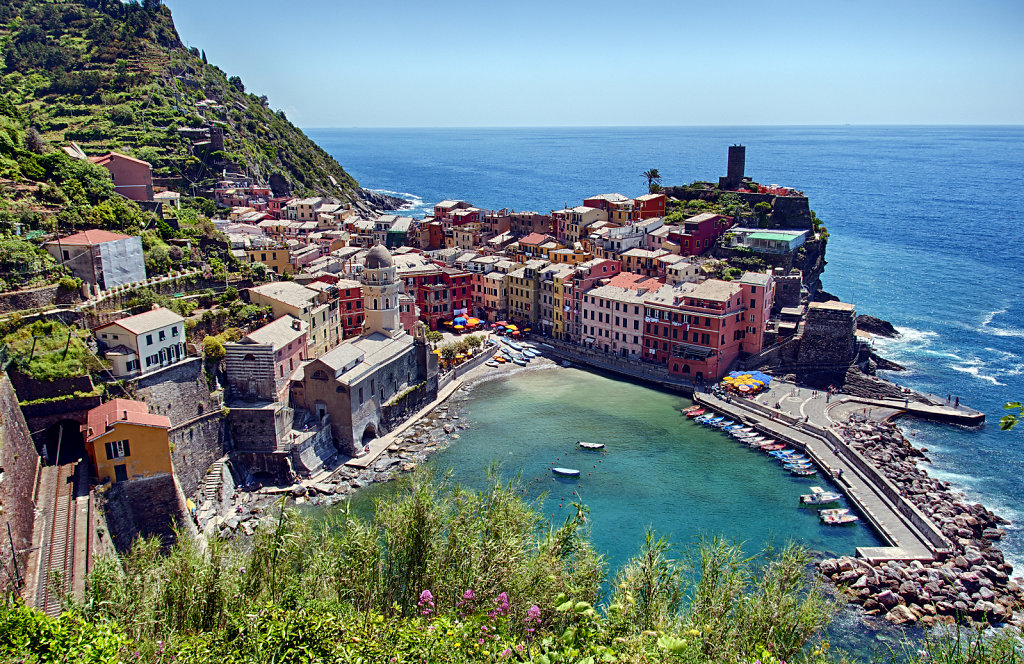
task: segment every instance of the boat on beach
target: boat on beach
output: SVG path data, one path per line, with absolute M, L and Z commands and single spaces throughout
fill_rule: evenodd
M 578 477 L 581 475 L 581 471 L 577 469 L 566 468 L 562 467 L 555 467 L 551 469 L 555 475 L 565 477 Z
M 492 367 L 498 367 L 499 365 L 498 361 L 494 360 L 487 360 L 489 361 L 485 362 L 485 366 Z
M 831 492 L 827 492 L 820 487 L 811 487 L 812 494 L 800 495 L 800 503 L 807 505 L 822 505 L 837 502 L 843 497 L 839 493 Z
M 596 450 L 605 448 L 605 443 L 598 443 L 583 441 L 578 441 L 577 443 L 580 448 L 588 450 Z

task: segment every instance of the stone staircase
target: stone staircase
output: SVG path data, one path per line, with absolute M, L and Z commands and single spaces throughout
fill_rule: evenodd
M 202 505 L 208 504 L 215 505 L 219 503 L 220 498 L 219 494 L 222 483 L 222 474 L 225 461 L 221 460 L 214 463 L 207 471 L 202 488 Z

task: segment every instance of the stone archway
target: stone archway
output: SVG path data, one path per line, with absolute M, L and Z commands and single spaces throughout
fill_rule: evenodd
M 365 428 L 361 438 L 361 444 L 365 446 L 366 445 L 377 437 L 376 424 L 370 423 Z
M 85 457 L 84 439 L 81 432 L 81 425 L 78 421 L 71 419 L 61 419 L 53 424 L 44 431 L 40 442 L 39 451 L 44 460 L 46 465 L 63 464 L 71 463 Z

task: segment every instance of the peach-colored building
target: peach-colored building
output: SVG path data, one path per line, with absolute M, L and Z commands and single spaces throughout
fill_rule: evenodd
M 115 191 L 126 198 L 137 201 L 148 201 L 153 200 L 153 187 L 151 166 L 148 162 L 116 152 L 110 152 L 105 155 L 90 157 L 90 161 L 107 169 L 111 174 L 115 187 Z

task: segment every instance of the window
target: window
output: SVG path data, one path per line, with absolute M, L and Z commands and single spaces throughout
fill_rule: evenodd
M 152 334 L 150 334 L 146 336 L 147 345 L 152 345 L 153 343 L 153 339 Z
M 166 338 L 166 332 L 162 330 L 158 332 L 158 337 L 159 341 L 164 341 Z
M 177 337 L 178 335 L 178 330 L 177 326 L 175 326 L 171 328 L 171 336 L 173 337 Z
M 130 456 L 130 452 L 129 441 L 125 440 L 106 442 L 105 445 L 105 449 L 108 460 L 111 460 Z
M 68 250 L 63 250 L 63 259 L 66 260 L 70 260 L 70 254 Z

